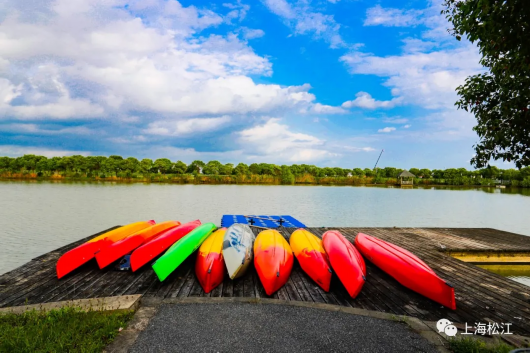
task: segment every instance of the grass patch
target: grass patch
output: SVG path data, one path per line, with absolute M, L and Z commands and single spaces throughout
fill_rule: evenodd
M 502 342 L 498 342 L 494 344 L 487 344 L 483 341 L 479 339 L 466 338 L 459 339 L 453 339 L 449 340 L 449 347 L 452 352 L 457 353 L 508 353 L 515 348 L 507 344 Z
M 115 337 L 118 333 L 120 328 L 125 328 L 127 323 L 132 317 L 134 313 L 130 311 L 90 311 L 86 312 L 76 308 L 65 308 L 48 312 L 36 311 L 31 311 L 21 314 L 0 314 L 0 352 L 101 352 Z

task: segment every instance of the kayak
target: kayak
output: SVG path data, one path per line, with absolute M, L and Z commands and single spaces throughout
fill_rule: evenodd
M 456 306 L 454 288 L 439 277 L 436 274 L 429 266 L 413 254 L 402 248 L 377 238 L 359 232 L 355 240 L 355 245 L 364 256 L 378 267 L 391 276 L 404 286 L 452 310 L 456 310 Z
M 254 245 L 254 261 L 256 270 L 267 295 L 271 295 L 281 288 L 287 282 L 293 266 L 294 259 L 289 244 L 279 232 L 275 230 L 263 230 L 256 238 Z
M 323 246 L 328 255 L 331 266 L 346 289 L 349 295 L 354 298 L 359 294 L 366 280 L 366 265 L 361 255 L 351 242 L 349 241 L 338 231 L 331 230 L 324 233 L 322 240 Z
M 155 224 L 154 219 L 149 221 L 138 222 L 123 226 L 100 235 L 63 254 L 59 259 L 56 265 L 57 276 L 59 279 L 94 258 L 95 254 L 109 245 L 141 230 L 149 227 Z
M 164 255 L 161 256 L 152 266 L 160 281 L 164 280 L 189 256 L 200 247 L 204 240 L 209 237 L 216 228 L 216 226 L 212 223 L 206 223 L 206 224 L 199 226 L 169 248 Z
M 328 292 L 330 287 L 332 273 L 328 257 L 322 245 L 322 241 L 315 235 L 304 229 L 299 229 L 293 232 L 289 240 L 290 245 L 301 267 L 324 291 Z
M 199 220 L 196 220 L 165 231 L 160 235 L 134 250 L 130 258 L 130 267 L 133 272 L 137 270 L 155 258 L 174 244 L 180 239 L 202 224 Z
M 224 240 L 222 246 L 222 251 L 228 273 L 231 279 L 234 279 L 242 276 L 246 271 L 253 259 L 253 246 L 255 238 L 254 234 L 248 225 L 236 223 L 229 227 L 224 236 Z
M 195 268 L 196 275 L 205 293 L 208 293 L 218 286 L 223 281 L 225 272 L 225 267 L 222 250 L 223 250 L 223 241 L 227 228 L 221 228 L 216 231 L 203 242 L 199 249 L 196 261 Z
M 95 255 L 100 270 L 122 257 L 128 254 L 141 245 L 165 231 L 169 229 L 174 228 L 180 225 L 180 222 L 176 221 L 166 221 L 139 231 L 106 247 Z

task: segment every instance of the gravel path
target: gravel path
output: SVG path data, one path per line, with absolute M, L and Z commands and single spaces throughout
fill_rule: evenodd
M 163 305 L 144 331 L 139 336 L 131 350 L 133 352 L 325 352 L 437 352 L 436 348 L 420 336 L 410 330 L 407 325 L 402 323 L 317 309 L 279 305 L 231 303 L 221 304 L 169 304 Z

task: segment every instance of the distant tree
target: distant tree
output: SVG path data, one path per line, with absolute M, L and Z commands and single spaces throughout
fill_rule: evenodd
M 366 168 L 365 167 L 364 172 L 365 176 L 368 177 L 373 177 L 374 175 L 374 171 L 372 169 Z
M 140 171 L 144 176 L 152 172 L 154 167 L 154 164 L 152 160 L 150 159 L 142 159 L 139 166 Z
M 416 168 L 413 168 L 409 169 L 409 172 L 413 174 L 417 177 L 420 177 L 421 176 L 421 172 L 420 169 Z
M 282 173 L 281 176 L 281 183 L 285 185 L 290 185 L 294 184 L 295 181 L 295 177 L 290 167 L 285 165 L 282 165 L 281 168 Z
M 220 167 L 220 174 L 223 175 L 232 175 L 233 170 L 234 168 L 233 164 L 229 163 L 225 164 Z
M 218 161 L 210 161 L 204 166 L 203 173 L 203 174 L 212 175 L 216 175 L 220 174 L 220 169 L 222 166 L 222 164 Z
M 248 175 L 250 172 L 248 165 L 247 165 L 243 163 L 240 163 L 234 168 L 233 173 L 233 174 L 238 175 Z
M 332 177 L 336 176 L 336 173 L 334 169 L 329 167 L 324 167 L 326 168 L 322 168 L 322 169 L 324 176 L 328 177 Z
M 444 171 L 442 170 L 434 169 L 432 172 L 432 176 L 436 179 L 443 179 L 444 175 Z
M 397 176 L 400 172 L 397 168 L 391 167 L 385 167 L 382 172 L 381 174 L 382 174 L 381 176 L 389 178 L 396 178 Z
M 11 158 L 9 157 L 0 157 L 0 171 L 7 171 L 9 170 L 9 166 L 11 161 Z
M 171 171 L 172 166 L 172 162 L 168 159 L 166 158 L 163 158 L 155 160 L 153 167 L 155 170 L 162 174 L 169 174 Z
M 355 176 L 359 177 L 363 177 L 367 174 L 366 173 L 363 169 L 359 168 L 355 168 L 352 170 L 352 174 Z
M 530 165 L 530 7 L 530 1 L 526 0 L 445 0 L 443 4 L 446 8 L 442 11 L 454 27 L 451 31 L 458 41 L 464 36 L 478 47 L 482 57 L 479 64 L 489 69 L 487 72 L 474 75 L 467 78 L 465 84 L 458 87 L 457 92 L 460 97 L 456 104 L 459 108 L 474 114 L 478 123 L 473 129 L 481 140 L 474 146 L 476 155 L 470 161 L 476 168 L 486 167 L 491 159 L 498 160 L 513 161 L 518 168 Z
M 346 176 L 346 175 L 345 171 L 341 168 L 337 167 L 334 167 L 333 169 L 335 173 L 335 176 L 342 177 Z
M 191 173 L 189 174 L 196 173 L 194 174 L 200 173 L 203 168 L 204 168 L 206 164 L 202 161 L 198 160 L 196 160 L 189 164 L 187 168 L 186 173 Z
M 431 170 L 427 169 L 426 170 L 425 168 L 420 170 L 419 175 L 420 176 L 423 178 L 431 178 L 432 176 L 432 174 Z
M 179 160 L 175 163 L 172 164 L 172 168 L 171 169 L 173 174 L 184 174 L 186 173 L 187 165 L 183 162 Z
M 262 174 L 262 170 L 261 165 L 256 163 L 252 163 L 249 167 L 249 170 L 251 174 L 260 175 Z
M 121 170 L 128 172 L 126 173 L 129 175 L 140 171 L 140 163 L 136 158 L 132 157 L 129 157 L 123 161 Z

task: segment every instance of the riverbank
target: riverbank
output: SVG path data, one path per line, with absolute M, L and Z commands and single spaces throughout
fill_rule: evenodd
M 81 175 L 77 173 L 66 174 L 40 175 L 36 173 L 5 173 L 0 175 L 0 180 L 27 181 L 82 182 L 104 182 L 127 183 L 154 183 L 206 185 L 242 185 L 246 184 L 253 185 L 319 185 L 342 186 L 399 186 L 399 181 L 395 178 L 367 177 L 316 177 L 309 174 L 294 177 L 288 183 L 279 176 L 261 175 L 209 175 L 187 174 L 160 174 L 123 176 L 89 175 Z M 473 184 L 469 180 L 441 179 L 433 179 L 414 178 L 414 186 L 421 187 L 496 187 L 499 183 L 491 179 L 477 179 Z M 513 182 L 501 184 L 508 188 L 530 188 L 530 182 Z

